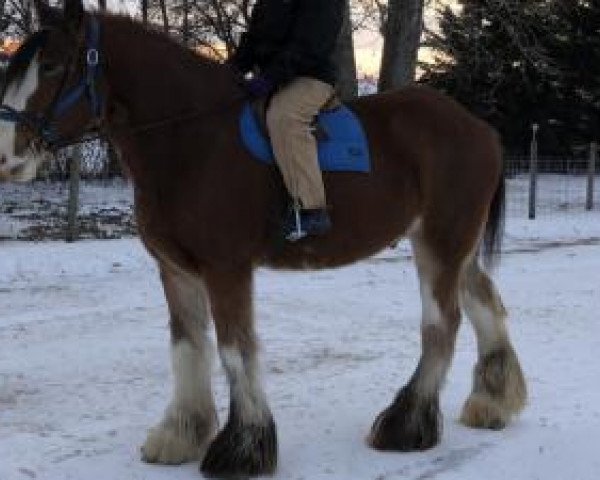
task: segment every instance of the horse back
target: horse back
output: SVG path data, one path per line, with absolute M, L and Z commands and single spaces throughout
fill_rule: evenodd
M 425 221 L 431 237 L 445 238 L 460 230 L 467 237 L 478 235 L 500 177 L 502 166 L 498 139 L 494 130 L 452 99 L 427 87 L 412 86 L 396 91 L 357 98 L 348 105 L 360 118 L 368 138 L 372 165 L 371 173 L 324 173 L 324 181 L 334 226 L 333 232 L 325 238 L 304 241 L 273 252 L 267 262 L 282 267 L 321 267 L 346 264 L 375 253 L 400 239 L 418 222 Z M 446 250 L 454 248 L 449 242 Z

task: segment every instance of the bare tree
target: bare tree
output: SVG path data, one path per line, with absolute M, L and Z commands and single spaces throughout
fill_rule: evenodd
M 166 2 L 166 0 L 159 0 L 160 8 L 162 19 L 163 30 L 165 34 L 169 34 L 169 23 L 168 12 Z M 149 0 L 142 0 L 146 2 Z M 146 19 L 146 24 L 147 22 L 147 17 Z M 147 11 L 146 14 L 147 16 Z
M 254 1 L 250 0 L 144 0 L 148 2 L 148 17 L 151 22 L 162 25 L 163 30 L 181 39 L 183 43 L 191 47 L 202 46 L 210 50 L 218 58 L 224 58 L 235 50 L 240 34 L 246 27 Z
M 214 52 L 218 56 L 230 55 L 236 47 L 240 33 L 246 29 L 254 2 L 250 0 L 197 0 L 194 11 L 195 37 L 201 44 L 209 48 L 214 48 L 216 39 L 221 48 Z
M 29 0 L 1 0 L 0 5 L 2 8 L 0 19 L 0 31 L 3 36 L 22 37 L 32 33 L 33 29 L 33 13 L 32 2 Z
M 356 96 L 358 91 L 356 66 L 353 37 L 353 32 L 350 7 L 349 1 L 345 4 L 344 21 L 337 44 L 335 54 L 338 70 L 338 81 L 337 88 L 341 98 L 344 100 L 348 100 Z
M 416 72 L 417 56 L 420 45 L 423 28 L 423 8 L 424 0 L 389 0 L 386 8 L 381 10 L 385 15 L 383 26 L 384 46 L 379 81 L 379 90 L 383 91 L 406 85 L 414 81 Z M 377 3 L 383 7 L 383 3 Z
M 140 0 L 140 5 L 142 20 L 142 24 L 147 25 L 148 23 L 148 10 L 149 6 L 148 4 L 148 0 Z

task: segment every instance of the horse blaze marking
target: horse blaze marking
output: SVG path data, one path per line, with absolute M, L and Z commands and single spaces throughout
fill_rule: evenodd
M 0 151 L 4 160 L 0 166 L 0 180 L 4 177 L 9 178 L 10 172 L 25 165 L 35 160 L 27 156 L 18 156 L 22 149 L 16 147 L 24 143 L 20 138 L 22 129 L 16 127 L 16 123 L 0 120 Z M 9 81 L 4 94 L 3 103 L 8 106 L 20 111 L 25 109 L 31 96 L 36 92 L 38 85 L 38 67 L 37 56 L 34 56 L 22 76 L 18 76 Z M 29 168 L 26 176 L 19 178 L 15 178 L 15 180 L 28 180 L 35 175 L 35 168 Z

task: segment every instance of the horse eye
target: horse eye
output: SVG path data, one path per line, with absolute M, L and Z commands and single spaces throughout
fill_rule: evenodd
M 62 64 L 52 63 L 42 63 L 39 68 L 42 76 L 47 77 L 52 77 L 56 76 L 64 71 L 64 67 Z

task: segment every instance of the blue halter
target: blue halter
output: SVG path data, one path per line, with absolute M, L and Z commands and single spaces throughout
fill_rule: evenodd
M 55 127 L 55 122 L 66 114 L 83 98 L 87 98 L 96 124 L 101 117 L 103 104 L 97 83 L 101 72 L 99 60 L 100 25 L 96 17 L 90 16 L 89 28 L 86 32 L 86 68 L 85 73 L 77 84 L 63 92 L 61 91 L 65 80 L 53 102 L 49 106 L 46 114 L 24 111 L 19 111 L 7 105 L 0 106 L 0 120 L 12 122 L 18 125 L 24 125 L 34 132 L 47 148 L 54 149 L 77 142 L 74 138 L 61 138 Z

